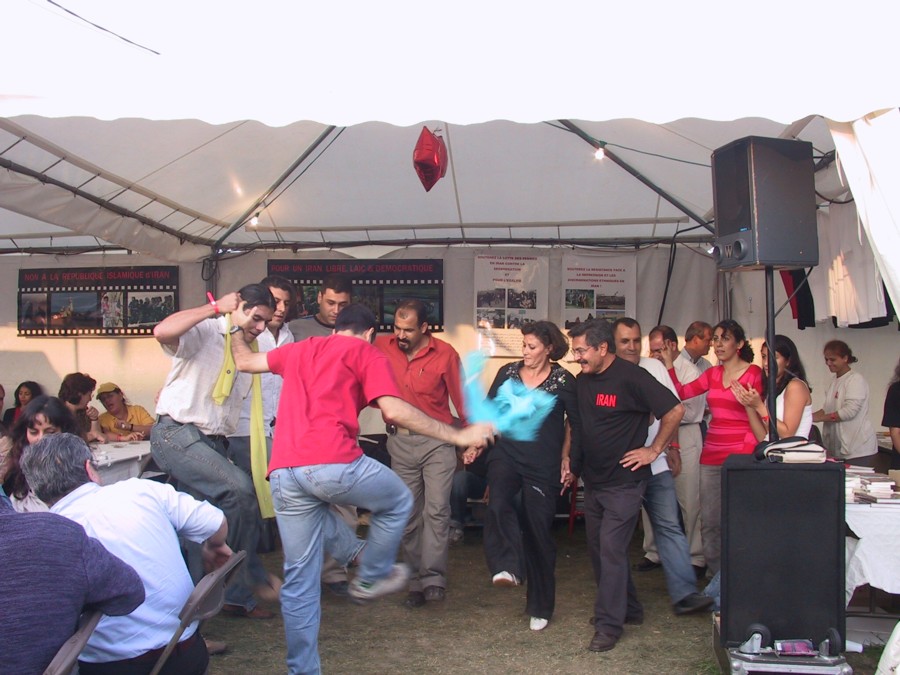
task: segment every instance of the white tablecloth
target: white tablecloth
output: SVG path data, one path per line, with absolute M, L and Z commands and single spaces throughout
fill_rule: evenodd
M 132 441 L 130 442 L 118 442 L 99 444 L 92 447 L 95 462 L 103 484 L 108 484 L 134 477 L 140 476 L 151 457 L 149 441 Z
M 857 587 L 867 584 L 893 594 L 900 594 L 900 507 L 875 507 L 865 504 L 847 504 L 845 518 L 847 525 L 859 537 L 859 541 L 847 538 L 846 581 L 847 603 Z

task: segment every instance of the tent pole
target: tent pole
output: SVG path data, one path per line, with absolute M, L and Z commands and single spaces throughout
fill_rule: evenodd
M 319 136 L 278 178 L 252 205 L 241 214 L 238 218 L 211 246 L 212 252 L 210 256 L 217 259 L 220 255 L 220 248 L 224 241 L 235 231 L 242 226 L 251 215 L 256 212 L 265 201 L 322 143 L 337 127 L 331 124 Z
M 558 122 L 596 149 L 603 149 L 605 156 L 657 194 L 710 232 L 714 232 L 714 228 L 704 219 L 674 197 L 651 181 L 609 149 L 608 146 L 599 142 L 570 121 L 562 119 Z

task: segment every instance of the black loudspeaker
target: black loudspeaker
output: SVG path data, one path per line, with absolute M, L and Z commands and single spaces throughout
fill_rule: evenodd
M 811 143 L 801 141 L 759 137 L 747 137 L 733 142 L 714 151 L 712 158 L 713 191 L 715 215 L 716 242 L 712 253 L 721 269 L 757 269 L 767 266 L 789 269 L 818 265 L 818 249 L 814 168 Z
M 845 493 L 843 464 L 829 462 L 818 464 L 779 464 L 758 461 L 748 455 L 732 455 L 722 467 L 721 644 L 727 647 L 738 646 L 750 636 L 750 626 L 757 623 L 765 626 L 771 639 L 810 639 L 817 645 L 836 631 L 845 640 L 845 538 L 844 521 Z

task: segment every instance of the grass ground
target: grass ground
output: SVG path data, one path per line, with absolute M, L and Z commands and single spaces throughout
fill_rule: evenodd
M 467 529 L 465 542 L 451 547 L 448 589 L 445 602 L 412 610 L 403 605 L 404 593 L 361 607 L 323 591 L 319 644 L 323 672 L 381 674 L 409 673 L 458 674 L 549 674 L 612 673 L 616 675 L 673 674 L 697 675 L 719 673 L 712 646 L 710 614 L 676 617 L 671 611 L 661 570 L 635 574 L 635 582 L 645 609 L 645 624 L 628 628 L 616 648 L 600 655 L 586 651 L 594 630 L 588 623 L 593 601 L 593 582 L 581 524 L 570 537 L 561 521 L 555 533 L 558 547 L 556 613 L 544 632 L 529 631 L 524 588 L 500 589 L 492 587 L 484 561 L 480 529 Z M 218 616 L 203 628 L 207 636 L 229 642 L 229 652 L 211 659 L 210 675 L 286 673 L 283 626 L 280 616 L 268 622 Z M 874 674 L 881 651 L 867 649 L 865 654 L 848 656 L 857 675 Z M 264 555 L 266 565 L 275 572 L 281 568 L 281 553 Z M 640 546 L 637 537 L 632 545 L 632 561 L 640 560 Z

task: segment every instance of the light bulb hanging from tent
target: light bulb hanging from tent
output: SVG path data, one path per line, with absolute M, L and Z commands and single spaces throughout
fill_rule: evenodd
M 259 218 L 260 212 L 256 212 L 252 218 L 250 219 L 249 224 L 252 228 L 258 226 L 259 222 Z
M 444 139 L 431 131 L 424 126 L 414 149 L 413 158 L 413 164 L 416 172 L 427 193 L 445 174 L 448 166 L 448 153 Z

